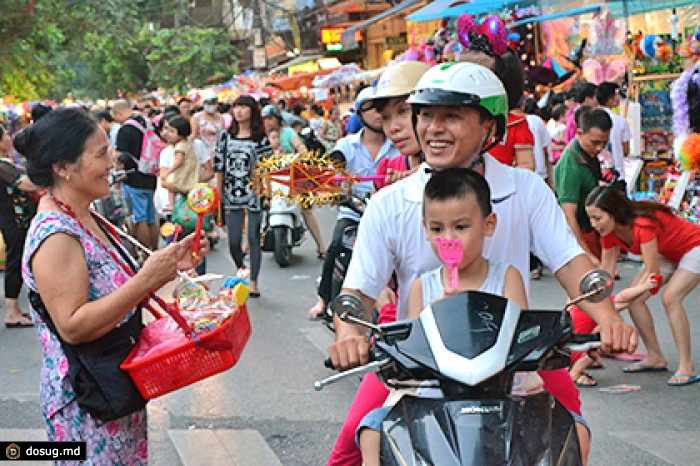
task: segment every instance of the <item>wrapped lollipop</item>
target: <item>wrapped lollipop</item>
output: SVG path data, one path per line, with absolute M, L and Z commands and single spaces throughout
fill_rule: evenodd
M 204 218 L 207 214 L 211 214 L 217 210 L 219 203 L 219 193 L 215 188 L 205 183 L 197 183 L 189 191 L 187 197 L 187 203 L 190 209 L 197 214 L 197 221 L 195 231 L 195 236 L 193 248 L 193 257 L 198 254 L 202 233 L 202 227 Z

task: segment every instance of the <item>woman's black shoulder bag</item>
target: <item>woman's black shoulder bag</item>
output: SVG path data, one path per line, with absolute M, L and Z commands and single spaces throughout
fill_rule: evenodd
M 141 395 L 128 373 L 118 367 L 135 345 L 138 340 L 142 327 L 140 307 L 126 323 L 114 329 L 102 337 L 92 342 L 75 345 L 66 343 L 58 332 L 39 294 L 30 290 L 29 299 L 32 307 L 44 320 L 49 328 L 57 337 L 69 363 L 68 376 L 80 407 L 97 419 L 104 421 L 109 421 L 120 418 L 140 410 L 146 405 L 147 401 Z

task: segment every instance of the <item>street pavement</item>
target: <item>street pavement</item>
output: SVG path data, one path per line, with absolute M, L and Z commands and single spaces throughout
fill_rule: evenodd
M 322 366 L 326 346 L 332 341 L 332 335 L 321 323 L 307 319 L 306 312 L 315 301 L 315 283 L 322 263 L 316 257 L 314 244 L 308 233 L 306 242 L 294 252 L 292 266 L 281 269 L 269 253 L 264 253 L 260 284 L 262 297 L 248 301 L 253 333 L 239 363 L 231 370 L 152 401 L 148 404 L 150 458 L 153 465 L 262 465 L 323 465 L 327 458 L 359 382 L 358 377 L 352 377 L 315 392 L 312 383 L 333 373 Z M 605 368 L 593 372 L 600 386 L 581 390 L 584 414 L 594 430 L 590 464 L 611 466 L 644 465 L 700 465 L 700 429 L 694 425 L 700 418 L 697 411 L 700 384 L 679 388 L 665 386 L 670 373 L 622 374 L 622 361 L 604 359 Z M 34 330 L 0 328 L 0 441 L 45 440 L 44 426 L 38 404 L 38 385 L 41 362 L 40 350 Z M 532 283 L 531 308 L 557 309 L 564 305 L 564 293 L 547 270 L 542 279 Z M 673 342 L 658 295 L 650 300 L 660 340 L 672 371 L 677 363 Z M 208 261 L 208 272 L 230 275 L 236 272 L 223 241 L 212 253 Z M 699 341 L 700 304 L 695 290 L 686 301 L 694 341 Z M 603 393 L 598 388 L 622 383 L 640 385 L 641 391 L 622 394 Z M 334 211 L 322 208 L 317 214 L 327 241 L 333 228 Z M 618 288 L 627 283 L 639 264 L 624 261 L 620 266 L 621 279 Z M 697 349 L 692 353 L 700 364 L 700 355 Z

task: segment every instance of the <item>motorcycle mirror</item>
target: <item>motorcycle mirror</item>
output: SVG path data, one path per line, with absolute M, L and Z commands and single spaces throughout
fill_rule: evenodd
M 611 295 L 614 281 L 612 276 L 607 272 L 601 269 L 594 269 L 587 272 L 581 280 L 579 288 L 581 294 L 590 302 L 598 303 Z
M 356 319 L 365 319 L 365 309 L 363 303 L 357 296 L 350 294 L 339 294 L 331 303 L 331 309 L 339 318 L 345 322 L 350 321 L 349 317 L 353 317 Z

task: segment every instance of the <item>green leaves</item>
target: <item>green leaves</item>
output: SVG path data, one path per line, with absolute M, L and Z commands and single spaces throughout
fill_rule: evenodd
M 189 86 L 203 87 L 211 77 L 222 74 L 228 76 L 237 73 L 237 52 L 229 43 L 227 33 L 222 30 L 197 28 L 188 26 L 172 29 L 149 30 L 144 24 L 151 19 L 155 23 L 162 11 L 172 8 L 172 2 L 154 0 L 146 1 L 120 0 L 41 0 L 31 11 L 26 0 L 0 0 L 0 83 L 0 95 L 11 94 L 22 100 L 33 100 L 39 98 L 61 99 L 70 93 L 77 98 L 116 98 L 118 91 L 162 88 L 166 90 L 183 91 Z
M 177 29 L 157 30 L 150 34 L 146 34 L 142 31 L 141 37 L 148 36 L 144 39 L 149 43 L 148 53 L 144 56 L 150 71 L 149 82 L 150 86 L 172 91 L 182 92 L 186 90 L 187 85 L 194 87 L 203 87 L 211 77 L 223 74 L 229 76 L 237 73 L 237 55 L 235 50 L 229 43 L 227 35 L 224 31 L 207 28 L 198 28 L 186 26 Z

